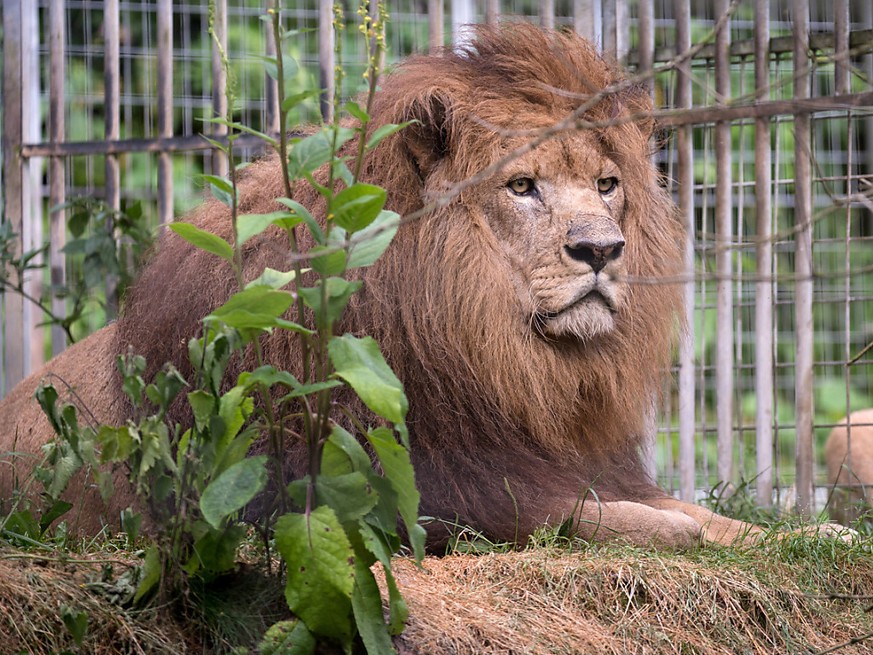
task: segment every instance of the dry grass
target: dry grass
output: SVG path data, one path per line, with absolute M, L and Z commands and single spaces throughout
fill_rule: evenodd
M 0 555 L 0 654 L 43 655 L 66 652 L 87 653 L 97 655 L 168 653 L 189 651 L 191 636 L 186 636 L 184 628 L 159 611 L 129 612 L 110 602 L 106 596 L 96 593 L 93 585 L 101 580 L 105 559 L 88 563 L 83 559 L 70 563 L 29 557 L 23 558 L 18 553 L 1 550 Z M 70 632 L 61 619 L 62 605 L 76 612 L 85 612 L 88 617 L 88 627 L 81 648 L 77 648 Z M 114 568 L 124 570 L 124 561 L 115 561 Z
M 398 562 L 397 573 L 411 612 L 410 624 L 398 644 L 404 654 L 523 653 L 673 654 L 810 653 L 821 651 L 873 631 L 873 618 L 861 600 L 828 598 L 834 594 L 869 597 L 873 592 L 873 560 L 854 556 L 844 559 L 845 569 L 820 570 L 820 562 L 788 561 L 779 545 L 757 551 L 671 555 L 605 548 L 574 554 L 543 550 L 475 557 L 459 556 L 428 560 L 422 572 L 408 562 Z M 844 655 L 873 652 L 873 641 L 840 649 Z M 800 586 L 817 581 L 818 587 Z
M 683 555 L 617 547 L 591 547 L 573 551 L 545 547 L 510 553 L 429 558 L 421 570 L 405 559 L 396 561 L 396 574 L 412 614 L 406 631 L 396 642 L 401 655 L 486 654 L 728 654 L 817 653 L 873 631 L 873 613 L 864 611 L 873 601 L 873 563 L 869 545 L 853 545 L 799 538 L 791 544 L 766 544 L 756 549 L 704 549 Z M 165 609 L 136 613 L 120 608 L 87 582 L 101 579 L 101 562 L 33 560 L 31 555 L 0 548 L 0 653 L 52 654 L 65 651 L 111 655 L 125 653 L 200 653 L 229 652 L 233 645 L 223 637 L 205 634 L 204 622 L 179 619 Z M 62 604 L 87 613 L 90 622 L 84 642 L 78 650 L 59 616 Z M 873 653 L 873 640 L 839 649 L 841 655 Z M 239 602 L 241 585 L 226 589 L 230 601 Z M 114 567 L 116 576 L 125 569 L 123 553 Z M 224 644 L 221 648 L 207 648 L 209 642 Z

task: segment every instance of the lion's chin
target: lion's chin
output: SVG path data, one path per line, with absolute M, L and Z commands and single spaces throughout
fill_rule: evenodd
M 578 301 L 570 307 L 556 314 L 547 316 L 540 316 L 538 321 L 540 330 L 544 335 L 559 338 L 576 338 L 585 341 L 610 332 L 615 329 L 614 309 L 610 307 L 599 293 L 592 293 Z

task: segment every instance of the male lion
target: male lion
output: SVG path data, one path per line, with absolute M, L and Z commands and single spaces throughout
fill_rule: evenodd
M 361 274 L 365 284 L 343 319 L 342 330 L 374 336 L 409 394 L 412 456 L 422 497 L 421 514 L 445 520 L 429 526 L 432 547 L 448 539 L 449 523 L 472 526 L 494 539 L 523 539 L 539 527 L 572 519 L 582 537 L 685 547 L 702 540 L 726 543 L 759 535 L 759 529 L 674 499 L 655 486 L 642 465 L 639 448 L 674 345 L 681 290 L 664 281 L 679 272 L 684 234 L 650 159 L 651 100 L 577 35 L 513 23 L 496 29 L 480 27 L 472 44 L 435 56 L 413 57 L 384 79 L 373 110 L 373 130 L 386 123 L 419 122 L 384 142 L 368 160 L 363 178 L 388 189 L 388 208 L 407 216 L 436 200 L 435 208 L 404 224 L 381 261 Z M 186 373 L 186 341 L 200 330 L 200 319 L 228 297 L 236 285 L 227 267 L 169 232 L 138 282 L 131 288 L 122 319 L 73 347 L 17 387 L 0 405 L 2 447 L 34 452 L 52 435 L 32 397 L 39 382 L 51 372 L 75 385 L 77 401 L 98 421 L 119 423 L 127 416 L 112 358 L 131 347 L 155 368 L 170 360 Z M 241 212 L 269 212 L 282 192 L 280 166 L 274 157 L 252 164 L 240 178 Z M 277 234 L 246 245 L 249 278 L 267 266 L 289 268 Z M 86 490 L 77 527 L 92 532 L 131 501 L 124 493 L 102 508 L 94 492 Z M 266 340 L 264 357 L 295 372 L 298 358 L 294 338 L 278 331 Z M 225 206 L 209 200 L 188 220 L 229 239 L 231 224 Z M 300 187 L 294 196 L 316 212 L 324 210 L 313 191 Z M 575 112 L 578 121 L 546 139 L 537 137 Z M 295 450 L 288 467 L 298 472 L 306 460 Z M 2 493 L 10 489 L 10 467 L 3 467 Z

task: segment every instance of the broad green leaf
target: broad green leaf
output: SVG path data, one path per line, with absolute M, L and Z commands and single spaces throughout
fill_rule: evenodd
M 179 222 L 169 224 L 169 228 L 181 237 L 196 247 L 216 255 L 230 262 L 233 260 L 233 249 L 225 240 L 212 233 L 204 231 L 189 223 Z
M 54 501 L 50 507 L 41 514 L 39 524 L 41 534 L 45 533 L 52 523 L 70 510 L 73 506 L 72 504 L 66 501 L 58 499 Z
M 258 647 L 258 652 L 262 655 L 312 655 L 315 651 L 316 641 L 303 622 L 297 619 L 293 619 L 276 623 L 267 630 Z
M 354 551 L 333 510 L 326 506 L 320 506 L 308 514 L 286 514 L 277 520 L 275 532 L 276 547 L 287 564 L 286 600 L 292 612 L 305 622 L 308 629 L 316 634 L 337 639 L 348 646 L 353 635 L 351 616 L 351 598 L 355 585 L 354 564 Z
M 270 365 L 264 365 L 250 372 L 246 371 L 240 374 L 237 385 L 248 390 L 258 383 L 270 388 L 277 384 L 291 389 L 295 389 L 301 386 L 299 381 L 288 371 L 281 371 Z
M 135 593 L 133 601 L 137 603 L 154 589 L 159 583 L 163 572 L 162 567 L 162 563 L 157 545 L 152 545 L 146 551 L 142 569 L 140 582 Z
M 367 150 L 371 150 L 378 146 L 380 142 L 389 136 L 398 132 L 418 121 L 409 121 L 398 124 L 387 124 L 382 126 L 375 130 L 367 142 L 366 147 Z
M 356 582 L 352 598 L 352 606 L 356 624 L 368 655 L 388 655 L 396 653 L 383 618 L 381 593 L 371 570 L 362 563 L 357 562 L 355 568 L 355 578 Z
M 323 280 L 326 285 L 327 306 L 323 307 L 321 287 L 299 288 L 298 292 L 306 305 L 314 310 L 318 323 L 323 325 L 329 322 L 334 322 L 339 319 L 350 298 L 362 285 L 362 281 L 349 281 L 342 278 L 330 277 Z
M 237 217 L 237 225 L 238 243 L 242 245 L 251 238 L 261 233 L 273 225 L 281 225 L 283 221 L 295 218 L 289 211 L 277 211 L 273 212 L 260 214 L 242 214 Z
M 277 201 L 287 207 L 292 211 L 292 218 L 276 223 L 287 229 L 295 226 L 301 222 L 305 222 L 314 238 L 317 243 L 324 243 L 324 235 L 321 227 L 316 220 L 306 208 L 298 202 L 288 198 L 278 198 Z
M 385 361 L 375 340 L 370 337 L 360 338 L 347 334 L 341 337 L 332 337 L 328 345 L 329 355 L 335 369 L 335 375 L 345 380 L 372 411 L 394 423 L 404 422 L 408 409 L 408 403 L 401 383 Z
M 289 308 L 293 301 L 293 295 L 286 291 L 273 289 L 263 286 L 256 286 L 247 288 L 235 294 L 223 305 L 215 310 L 203 320 L 208 321 L 218 320 L 232 327 L 239 329 L 267 329 L 275 326 L 275 318 L 279 317 Z
M 209 484 L 203 492 L 200 501 L 200 508 L 205 520 L 216 529 L 220 527 L 223 520 L 229 515 L 241 509 L 249 502 L 266 486 L 267 479 L 266 462 L 267 456 L 253 456 L 245 459 L 231 466 Z
M 345 271 L 346 263 L 346 252 L 333 246 L 317 246 L 308 251 L 311 258 L 311 267 L 322 276 L 335 276 L 340 275 Z M 326 254 L 321 255 L 322 252 Z
M 289 176 L 293 179 L 309 176 L 316 170 L 332 159 L 334 144 L 338 150 L 347 141 L 355 135 L 355 130 L 338 127 L 332 127 L 323 129 L 294 143 L 291 148 L 288 165 Z M 334 128 L 337 132 L 335 140 L 333 133 Z
M 244 524 L 234 524 L 223 529 L 207 530 L 195 542 L 191 559 L 185 566 L 186 571 L 192 574 L 201 569 L 213 574 L 226 572 L 234 568 L 236 564 L 236 555 L 240 544 L 248 532 Z
M 313 89 L 308 91 L 290 95 L 285 98 L 280 109 L 287 114 L 290 110 L 308 99 L 318 97 L 321 91 Z
M 354 521 L 366 515 L 378 502 L 378 495 L 369 483 L 366 477 L 361 472 L 354 472 L 343 475 L 333 476 L 319 475 L 316 482 L 316 494 L 319 503 L 327 505 L 333 509 L 338 519 L 342 523 Z
M 295 279 L 296 275 L 295 271 L 282 272 L 268 267 L 266 267 L 261 275 L 247 284 L 246 288 L 257 286 L 265 286 L 274 289 L 280 289 L 288 285 Z
M 366 228 L 352 235 L 349 253 L 348 268 L 362 267 L 369 266 L 376 262 L 390 244 L 399 227 L 400 219 L 399 214 L 384 209 L 375 220 Z
M 362 183 L 358 183 L 343 190 L 331 202 L 331 213 L 329 217 L 338 225 L 350 232 L 355 232 L 365 228 L 374 221 L 383 208 L 387 198 L 386 190 L 377 186 Z
M 348 470 L 363 473 L 372 470 L 372 462 L 364 449 L 355 437 L 339 425 L 334 424 L 331 434 L 325 444 L 322 455 L 322 470 L 329 475 L 334 475 L 344 472 L 342 465 L 343 459 L 352 467 Z
M 88 625 L 88 616 L 87 612 L 80 610 L 75 610 L 71 607 L 65 604 L 61 604 L 60 609 L 61 618 L 65 626 L 70 633 L 77 647 L 81 647 Z
M 207 428 L 210 417 L 214 411 L 216 406 L 215 399 L 213 395 L 203 390 L 196 390 L 187 394 L 189 404 L 192 409 L 196 426 L 198 430 L 203 431 Z
M 234 189 L 232 184 L 228 179 L 214 175 L 204 174 L 200 177 L 209 183 L 212 195 L 226 206 L 231 207 L 233 203 Z
M 258 56 L 264 63 L 264 69 L 267 75 L 272 79 L 284 83 L 291 81 L 298 73 L 298 65 L 294 58 L 289 55 L 283 53 L 282 57 L 283 71 L 282 80 L 279 79 L 278 65 L 278 61 L 277 57 Z
M 286 399 L 294 398 L 316 393 L 328 389 L 343 385 L 341 381 L 335 380 L 328 380 L 326 381 L 302 385 L 284 397 Z
M 353 101 L 348 101 L 343 107 L 349 114 L 363 123 L 368 122 L 370 118 L 366 111 Z
M 385 478 L 390 481 L 398 496 L 398 509 L 404 522 L 416 559 L 423 557 L 425 531 L 418 523 L 418 511 L 420 495 L 415 485 L 414 472 L 407 449 L 397 442 L 389 429 L 381 427 L 371 430 L 367 435 L 368 440 L 378 456 Z

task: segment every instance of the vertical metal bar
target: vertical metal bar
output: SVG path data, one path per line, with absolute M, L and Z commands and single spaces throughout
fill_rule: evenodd
M 540 3 L 540 24 L 543 28 L 550 29 L 554 29 L 555 23 L 555 5 L 554 0 L 542 0 Z
M 228 113 L 227 95 L 227 74 L 222 60 L 227 50 L 227 0 L 213 0 L 214 4 L 213 30 L 215 35 L 212 44 L 212 109 L 213 117 L 226 118 Z M 228 175 L 229 165 L 225 153 L 214 148 L 211 152 L 211 170 L 214 175 L 224 177 Z M 212 137 L 221 137 L 227 135 L 228 131 L 227 126 L 219 124 L 212 124 Z
M 3 6 L 4 59 L 3 66 L 3 124 L 2 135 L 4 191 L 4 223 L 10 223 L 11 230 L 20 236 L 23 229 L 22 192 L 23 166 L 19 152 L 22 140 L 22 41 L 24 37 L 22 26 L 22 3 L 27 0 L 7 0 Z M 5 395 L 14 385 L 25 377 L 25 333 L 23 317 L 23 299 L 18 293 L 5 293 L 2 298 L 3 306 L 3 349 L 4 361 L 2 390 Z M 20 238 L 16 247 L 16 254 L 20 255 L 22 251 Z
M 837 94 L 845 94 L 850 92 L 850 70 L 849 49 L 849 31 L 850 27 L 849 4 L 848 0 L 834 0 L 834 25 L 835 47 L 835 90 Z
M 694 501 L 695 489 L 695 368 L 694 357 L 695 271 L 694 164 L 692 130 L 691 125 L 678 128 L 676 153 L 677 161 L 676 174 L 679 211 L 686 230 L 683 269 L 686 279 L 683 289 L 684 294 L 685 332 L 679 346 L 679 362 L 678 385 L 680 498 L 689 502 Z M 688 51 L 691 46 L 691 31 L 690 0 L 674 0 L 674 10 L 676 25 L 676 54 Z M 690 60 L 685 60 L 678 68 L 676 76 L 676 109 L 690 108 L 692 103 L 692 82 Z
M 318 8 L 319 64 L 320 86 L 322 90 L 320 101 L 322 119 L 329 124 L 333 119 L 333 101 L 335 85 L 334 71 L 335 67 L 333 16 L 333 0 L 319 0 Z
M 795 329 L 796 333 L 795 374 L 796 469 L 797 510 L 807 517 L 814 508 L 813 396 L 813 339 L 812 222 L 811 123 L 809 114 L 798 113 L 794 119 L 795 135 L 795 227 Z M 791 0 L 794 46 L 793 56 L 795 100 L 809 98 L 811 90 L 808 53 L 809 39 L 809 0 Z
M 757 118 L 755 122 L 755 178 L 756 238 L 755 331 L 756 445 L 756 487 L 757 503 L 764 507 L 771 506 L 773 497 L 773 413 L 774 408 L 773 367 L 774 362 L 772 257 L 771 178 L 771 128 L 769 118 Z M 769 68 L 770 53 L 769 0 L 755 0 L 755 95 L 758 101 L 767 101 L 770 95 Z
M 429 49 L 433 51 L 444 46 L 444 15 L 443 0 L 428 0 L 428 17 L 429 39 Z
M 119 18 L 119 0 L 105 0 L 104 5 L 104 18 L 103 22 L 104 42 L 104 139 L 117 141 L 120 137 L 120 67 Z M 104 182 L 105 200 L 109 210 L 120 211 L 120 171 L 118 156 L 110 154 L 105 157 L 105 178 Z M 106 307 L 107 319 L 113 319 L 118 313 L 118 277 L 113 275 L 106 278 Z M 113 223 L 110 218 L 105 229 L 113 230 Z
M 280 109 L 278 103 L 278 81 L 266 74 L 264 76 L 265 92 L 264 132 L 268 134 L 276 134 L 279 130 L 279 113 Z M 265 42 L 265 56 L 269 58 L 276 58 L 276 46 L 271 22 L 263 22 L 263 31 Z M 281 24 L 281 13 L 280 15 L 280 26 Z
M 469 26 L 475 22 L 475 2 L 472 0 L 451 0 L 451 13 L 452 35 L 453 44 L 457 45 L 461 45 L 468 42 L 470 38 Z
M 639 71 L 650 76 L 644 81 L 650 95 L 654 96 L 654 79 L 653 75 L 655 47 L 654 12 L 654 3 L 644 1 L 639 3 Z
M 157 13 L 157 41 L 158 45 L 157 62 L 158 87 L 157 92 L 157 117 L 159 138 L 171 137 L 173 133 L 173 15 L 172 0 L 158 0 Z M 173 218 L 173 184 L 171 155 L 167 152 L 161 152 L 158 156 L 158 209 L 159 219 L 162 226 L 171 222 Z
M 41 33 L 37 3 L 23 3 L 22 8 L 22 40 L 21 63 L 22 104 L 22 141 L 26 143 L 42 141 L 40 102 L 39 37 Z M 41 157 L 22 161 L 22 219 L 21 246 L 24 251 L 31 251 L 43 246 L 43 200 L 41 191 L 44 163 Z M 32 302 L 25 302 L 23 306 L 25 375 L 40 367 L 44 360 L 44 331 L 41 324 L 44 319 L 41 309 Z M 32 298 L 40 298 L 42 294 L 42 275 L 37 271 L 32 270 L 25 273 L 23 283 L 26 293 Z
M 603 43 L 602 45 L 603 51 L 612 57 L 618 59 L 618 42 L 617 31 L 618 27 L 617 22 L 618 21 L 616 4 L 617 0 L 603 0 L 601 7 L 602 8 Z
M 595 19 L 595 2 L 598 0 L 574 0 L 574 29 L 578 34 L 595 43 L 597 33 Z
M 716 171 L 715 243 L 716 247 L 716 317 L 717 322 L 716 357 L 717 474 L 720 482 L 731 482 L 733 477 L 733 466 L 734 352 L 732 260 L 733 227 L 732 222 L 732 158 L 731 125 L 726 121 L 717 121 L 715 127 Z M 724 104 L 731 95 L 730 62 L 730 26 L 728 22 L 717 34 L 715 40 L 715 67 L 717 103 Z M 729 0 L 718 0 L 715 4 L 717 18 L 726 14 L 729 7 Z
M 65 25 L 65 0 L 51 0 L 49 7 L 49 48 L 50 52 L 49 93 L 49 139 L 51 143 L 62 143 L 65 139 Z M 65 258 L 63 250 L 66 238 L 66 212 L 62 209 L 51 212 L 49 220 L 49 261 L 51 286 L 54 290 L 65 284 Z M 58 207 L 66 202 L 66 179 L 64 158 L 54 157 L 50 159 L 49 174 L 50 207 Z M 66 333 L 60 325 L 53 324 L 51 328 L 52 355 L 57 355 L 66 348 Z M 65 300 L 54 293 L 51 300 L 51 311 L 56 316 L 64 316 L 66 312 Z
M 488 26 L 497 26 L 499 19 L 499 0 L 486 0 L 485 5 L 485 21 Z M 554 10 L 553 2 L 552 4 L 552 10 Z

